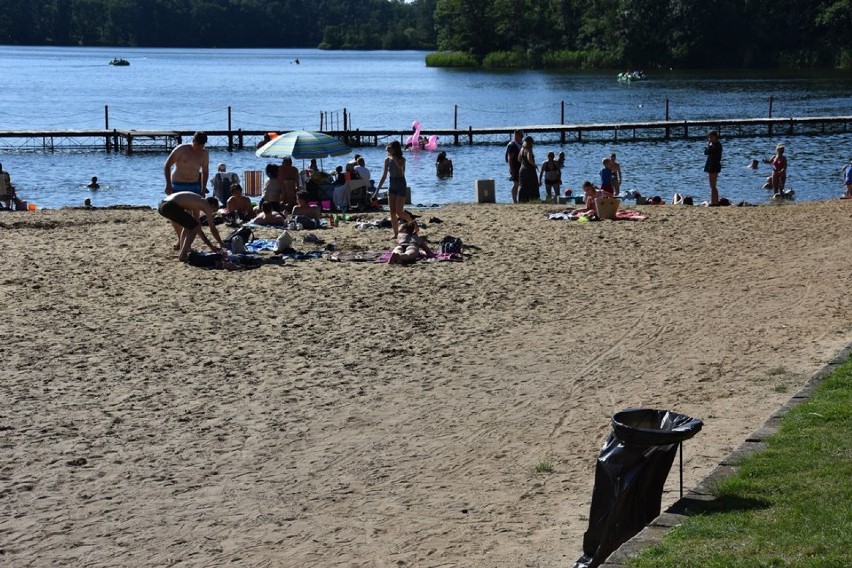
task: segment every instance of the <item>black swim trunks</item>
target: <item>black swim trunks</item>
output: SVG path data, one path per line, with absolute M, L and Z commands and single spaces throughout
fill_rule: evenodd
M 199 222 L 189 213 L 174 202 L 169 200 L 163 200 L 159 205 L 158 212 L 164 217 L 172 221 L 189 230 L 194 229 L 199 226 Z

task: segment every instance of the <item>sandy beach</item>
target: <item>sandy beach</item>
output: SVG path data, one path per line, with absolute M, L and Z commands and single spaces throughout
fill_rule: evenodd
M 433 243 L 450 234 L 472 245 L 464 262 L 419 263 L 410 267 L 312 260 L 237 272 L 202 270 L 177 262 L 172 229 L 154 210 L 66 210 L 0 214 L 3 315 L 0 338 L 4 380 L 0 381 L 0 565 L 12 567 L 60 565 L 70 566 L 501 567 L 568 567 L 580 554 L 591 498 L 595 460 L 608 433 L 612 414 L 629 406 L 669 409 L 704 420 L 704 429 L 685 445 L 685 486 L 692 487 L 852 339 L 848 252 L 852 246 L 852 200 L 742 208 L 637 207 L 648 220 L 586 223 L 547 220 L 557 205 L 451 205 L 424 213 L 442 219 L 421 231 Z M 360 230 L 350 223 L 316 233 L 342 250 L 386 250 L 392 245 L 390 230 Z M 677 473 L 672 471 L 662 506 L 677 499 Z M 553 473 L 533 471 L 546 461 Z

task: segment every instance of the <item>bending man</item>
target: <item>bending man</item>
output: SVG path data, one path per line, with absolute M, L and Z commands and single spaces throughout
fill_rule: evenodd
M 170 220 L 176 232 L 179 236 L 179 261 L 186 261 L 189 256 L 191 245 L 196 236 L 200 236 L 203 241 L 212 251 L 222 253 L 223 243 L 214 222 L 214 216 L 218 206 L 218 201 L 213 197 L 206 199 L 192 192 L 177 192 L 166 196 L 161 202 L 158 209 L 160 215 Z M 219 246 L 214 245 L 205 235 L 197 218 L 201 212 L 205 213 L 208 226 L 212 234 Z

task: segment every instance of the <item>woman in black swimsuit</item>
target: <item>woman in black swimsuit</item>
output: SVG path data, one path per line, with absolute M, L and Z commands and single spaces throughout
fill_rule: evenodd
M 519 154 L 520 168 L 519 176 L 520 178 L 520 188 L 518 198 L 518 202 L 536 202 L 540 201 L 538 168 L 537 168 L 533 152 L 533 137 L 527 136 L 524 140 L 521 150 Z
M 715 207 L 719 202 L 717 183 L 718 175 L 721 170 L 722 146 L 718 139 L 718 132 L 713 130 L 708 133 L 708 142 L 703 152 L 707 156 L 704 168 L 704 172 L 708 173 L 709 184 L 711 192 L 710 205 Z

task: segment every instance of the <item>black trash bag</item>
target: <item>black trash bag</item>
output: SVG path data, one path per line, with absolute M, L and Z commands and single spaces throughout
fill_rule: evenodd
M 634 536 L 660 514 L 662 491 L 680 442 L 691 438 L 701 430 L 703 423 L 699 420 L 673 412 L 649 409 L 628 409 L 615 414 L 612 419 L 613 431 L 601 450 L 597 463 L 588 527 L 583 540 L 583 555 L 576 562 L 573 568 L 596 568 L 622 544 Z

